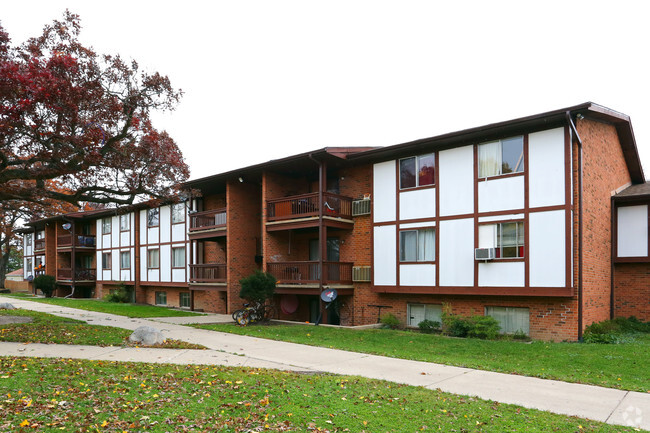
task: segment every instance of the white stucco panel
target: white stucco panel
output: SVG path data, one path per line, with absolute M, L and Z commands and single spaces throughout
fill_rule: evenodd
M 439 152 L 439 183 L 438 188 L 440 196 L 440 215 L 444 216 L 474 213 L 474 187 L 473 183 L 474 175 L 474 163 L 473 146 L 464 146 Z
M 480 287 L 523 287 L 525 284 L 525 262 L 479 262 L 478 268 L 478 283 Z
M 524 205 L 524 176 L 516 176 L 505 178 L 482 181 L 478 183 L 479 206 L 479 212 L 484 212 L 523 209 Z
M 530 208 L 565 204 L 565 153 L 564 128 L 553 129 L 529 134 L 529 159 L 528 163 L 529 183 L 529 204 Z
M 431 218 L 435 217 L 435 188 L 428 188 L 424 189 L 411 191 L 406 190 L 399 193 L 400 203 L 400 219 L 405 220 L 423 218 Z
M 396 225 L 389 225 L 387 226 L 379 226 L 374 228 L 373 239 L 374 244 L 373 249 L 374 262 L 373 266 L 374 276 L 373 283 L 377 286 L 387 285 L 392 286 L 396 285 Z
M 111 219 L 111 223 L 112 245 L 113 248 L 119 247 L 120 239 L 120 234 L 119 217 L 114 215 Z
M 171 282 L 171 245 L 161 245 L 159 250 L 160 268 L 160 282 Z
M 166 242 L 170 242 L 171 230 L 171 206 L 162 206 L 159 208 L 160 224 L 160 243 Z
M 187 235 L 186 227 L 184 223 L 181 223 L 177 224 L 172 224 L 172 242 L 176 242 L 183 241 L 186 239 L 186 233 Z
M 565 230 L 565 214 L 563 210 L 547 212 L 532 212 L 529 216 L 530 287 L 565 287 L 566 283 L 565 268 L 566 251 L 565 246 L 566 239 Z
M 474 280 L 474 219 L 459 219 L 457 220 L 441 221 L 438 233 L 440 240 L 440 251 L 437 260 L 440 267 L 439 275 L 440 281 L 440 286 L 473 286 Z
M 436 286 L 435 275 L 435 264 L 405 264 L 400 266 L 400 286 Z
M 386 162 L 374 164 L 373 169 L 373 218 L 374 222 L 383 222 L 396 220 L 396 165 L 395 161 L 388 161 Z
M 140 273 L 142 280 L 143 281 L 149 281 L 149 275 L 147 269 L 147 248 L 145 247 L 141 247 L 140 250 L 140 264 L 141 268 Z
M 648 205 L 641 205 L 637 206 L 628 206 L 617 208 L 617 253 L 618 257 L 636 257 L 648 255 Z
M 172 269 L 172 281 L 175 282 L 185 282 L 185 269 Z

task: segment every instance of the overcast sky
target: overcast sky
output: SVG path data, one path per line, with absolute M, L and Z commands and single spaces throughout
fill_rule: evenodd
M 135 59 L 148 70 L 168 75 L 175 86 L 186 93 L 176 112 L 155 118 L 157 128 L 167 130 L 178 143 L 196 178 L 327 146 L 371 146 L 395 144 L 593 101 L 631 116 L 645 173 L 650 177 L 650 70 L 648 59 L 649 28 L 644 1 L 550 1 L 538 2 L 388 1 L 252 1 L 242 0 L 205 2 L 185 1 L 2 1 L 0 20 L 15 44 L 40 33 L 45 24 L 60 18 L 66 8 L 82 16 L 82 41 L 99 52 Z

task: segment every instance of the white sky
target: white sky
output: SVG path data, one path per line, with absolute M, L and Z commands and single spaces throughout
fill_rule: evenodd
M 328 146 L 390 145 L 592 101 L 631 116 L 644 169 L 650 178 L 650 69 L 648 59 L 650 33 L 644 1 L 546 1 L 542 2 L 460 1 L 372 1 L 242 0 L 204 2 L 192 1 L 27 1 L 3 1 L 0 7 L 0 21 L 15 44 L 40 33 L 45 24 L 62 17 L 65 7 L 82 16 L 82 41 L 98 52 L 136 59 L 145 69 L 168 75 L 175 87 L 186 93 L 176 112 L 155 118 L 155 127 L 167 130 L 178 143 L 196 178 Z

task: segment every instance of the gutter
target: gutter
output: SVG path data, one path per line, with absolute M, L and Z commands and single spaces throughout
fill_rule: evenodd
M 583 166 L 582 155 L 583 151 L 582 142 L 576 127 L 571 116 L 571 111 L 566 111 L 566 119 L 571 131 L 572 135 L 571 143 L 576 142 L 578 146 L 578 195 L 579 199 L 578 220 L 578 340 L 582 342 L 583 326 L 583 187 L 582 183 L 583 177 Z

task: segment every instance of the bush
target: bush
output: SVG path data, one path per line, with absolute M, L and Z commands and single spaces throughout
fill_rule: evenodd
M 41 290 L 41 291 L 47 298 L 52 297 L 52 293 L 53 293 L 56 287 L 56 280 L 54 276 L 45 274 L 43 275 L 39 275 L 34 278 L 33 282 L 34 286 L 37 290 Z
M 463 338 L 468 336 L 468 333 L 471 327 L 471 325 L 468 320 L 460 316 L 448 315 L 443 314 L 443 332 L 447 335 L 454 337 L 459 337 Z
M 258 302 L 263 303 L 268 299 L 272 298 L 275 292 L 276 278 L 271 275 L 272 274 L 262 272 L 258 270 L 253 274 L 240 280 L 241 288 L 239 295 L 241 298 L 251 302 L 255 301 Z
M 530 337 L 523 331 L 519 329 L 513 334 L 512 333 L 512 338 L 513 340 L 530 341 Z
M 400 327 L 400 323 L 398 319 L 393 314 L 389 313 L 388 313 L 381 316 L 380 321 L 384 326 L 384 327 L 392 329 L 397 329 Z
M 128 303 L 132 302 L 132 298 L 133 288 L 130 286 L 125 286 L 124 283 L 120 283 L 117 289 L 110 291 L 103 299 L 108 302 L 119 303 Z
M 421 332 L 426 333 L 432 333 L 435 331 L 439 330 L 441 325 L 439 321 L 433 321 L 426 319 L 418 323 L 418 326 Z
M 635 333 L 650 333 L 650 323 L 643 323 L 634 317 L 626 318 L 620 317 L 612 320 L 608 320 L 591 324 L 585 328 L 583 335 L 583 341 L 587 343 L 612 344 L 618 344 L 630 341 Z
M 472 338 L 487 339 L 495 339 L 499 336 L 500 326 L 498 322 L 492 317 L 488 316 L 474 315 L 469 320 L 470 327 L 468 331 L 468 337 Z

